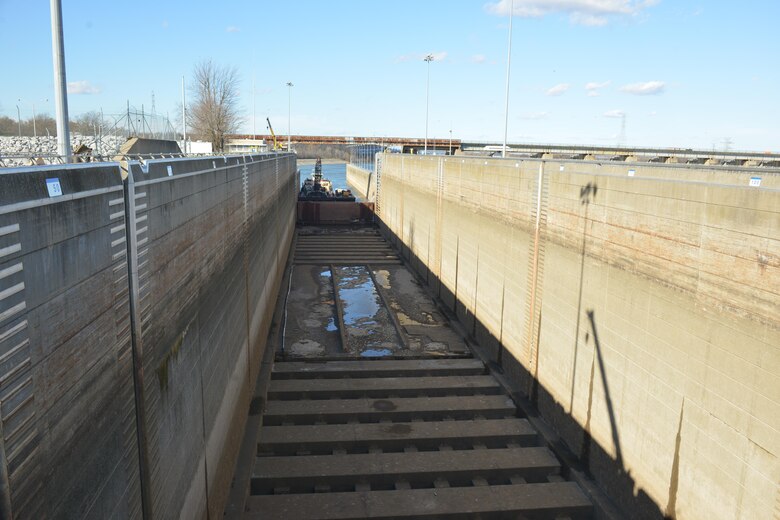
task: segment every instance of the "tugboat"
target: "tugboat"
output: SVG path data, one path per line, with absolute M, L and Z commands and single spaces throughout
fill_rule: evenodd
M 331 181 L 322 177 L 322 165 L 321 158 L 317 158 L 312 176 L 305 179 L 298 196 L 298 201 L 337 201 L 354 202 L 356 199 L 348 189 L 339 189 L 333 190 Z

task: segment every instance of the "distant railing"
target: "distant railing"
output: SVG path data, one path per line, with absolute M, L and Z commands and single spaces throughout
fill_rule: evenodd
M 12 154 L 0 155 L 0 168 L 10 168 L 36 166 L 88 163 L 115 162 L 123 160 L 133 160 L 144 161 L 156 159 L 188 158 L 242 156 L 251 154 L 233 153 L 158 153 L 136 154 L 120 154 L 116 153 L 96 155 L 92 154 L 63 156 L 54 154 Z
M 384 151 L 386 147 L 382 144 L 378 143 L 366 143 L 349 146 L 347 149 L 349 153 L 349 163 L 360 168 L 370 171 L 374 171 L 374 165 L 375 155 Z
M 661 158 L 675 158 L 693 161 L 710 159 L 725 165 L 739 165 L 738 161 L 752 161 L 770 166 L 777 166 L 780 162 L 780 154 L 769 152 L 741 151 L 729 150 L 709 150 L 682 148 L 633 147 L 621 146 L 587 145 L 510 143 L 507 147 L 507 153 L 513 156 L 538 154 L 569 155 L 591 155 L 596 156 L 600 159 L 625 156 L 652 158 L 660 159 L 652 162 L 660 162 Z M 496 155 L 502 152 L 502 145 L 487 141 L 462 141 L 462 151 L 469 155 Z

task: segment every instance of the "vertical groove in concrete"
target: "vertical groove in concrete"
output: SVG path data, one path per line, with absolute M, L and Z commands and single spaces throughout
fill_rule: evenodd
M 121 161 L 120 166 L 124 183 L 124 190 L 125 224 L 127 251 L 128 289 L 130 313 L 133 376 L 133 383 L 135 402 L 136 436 L 139 461 L 139 476 L 143 518 L 152 519 L 151 493 L 150 488 L 152 477 L 150 472 L 146 412 L 146 400 L 144 394 L 143 339 L 140 306 L 140 298 L 138 266 L 137 224 L 135 186 L 132 169 L 127 161 Z

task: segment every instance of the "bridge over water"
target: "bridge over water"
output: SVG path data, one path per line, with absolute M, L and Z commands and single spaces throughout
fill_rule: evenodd
M 769 518 L 780 513 L 780 349 L 780 171 L 770 166 L 581 160 L 553 155 L 500 158 L 379 154 L 374 173 L 350 167 L 348 178 L 373 202 L 296 208 L 296 155 L 265 154 L 0 169 L 0 510 L 4 518 L 270 518 L 454 517 L 703 518 Z

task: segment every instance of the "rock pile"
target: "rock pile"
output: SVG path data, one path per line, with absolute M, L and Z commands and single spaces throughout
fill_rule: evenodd
M 57 155 L 57 140 L 55 136 L 40 136 L 36 137 L 24 136 L 0 136 L 0 167 L 7 167 L 29 165 L 31 158 Z M 105 135 L 100 140 L 99 147 L 96 146 L 95 137 L 90 135 L 71 134 L 71 148 L 75 151 L 82 143 L 93 150 L 93 155 L 97 155 L 98 151 L 102 155 L 112 155 L 119 150 L 120 145 L 125 142 L 126 138 L 122 136 Z

